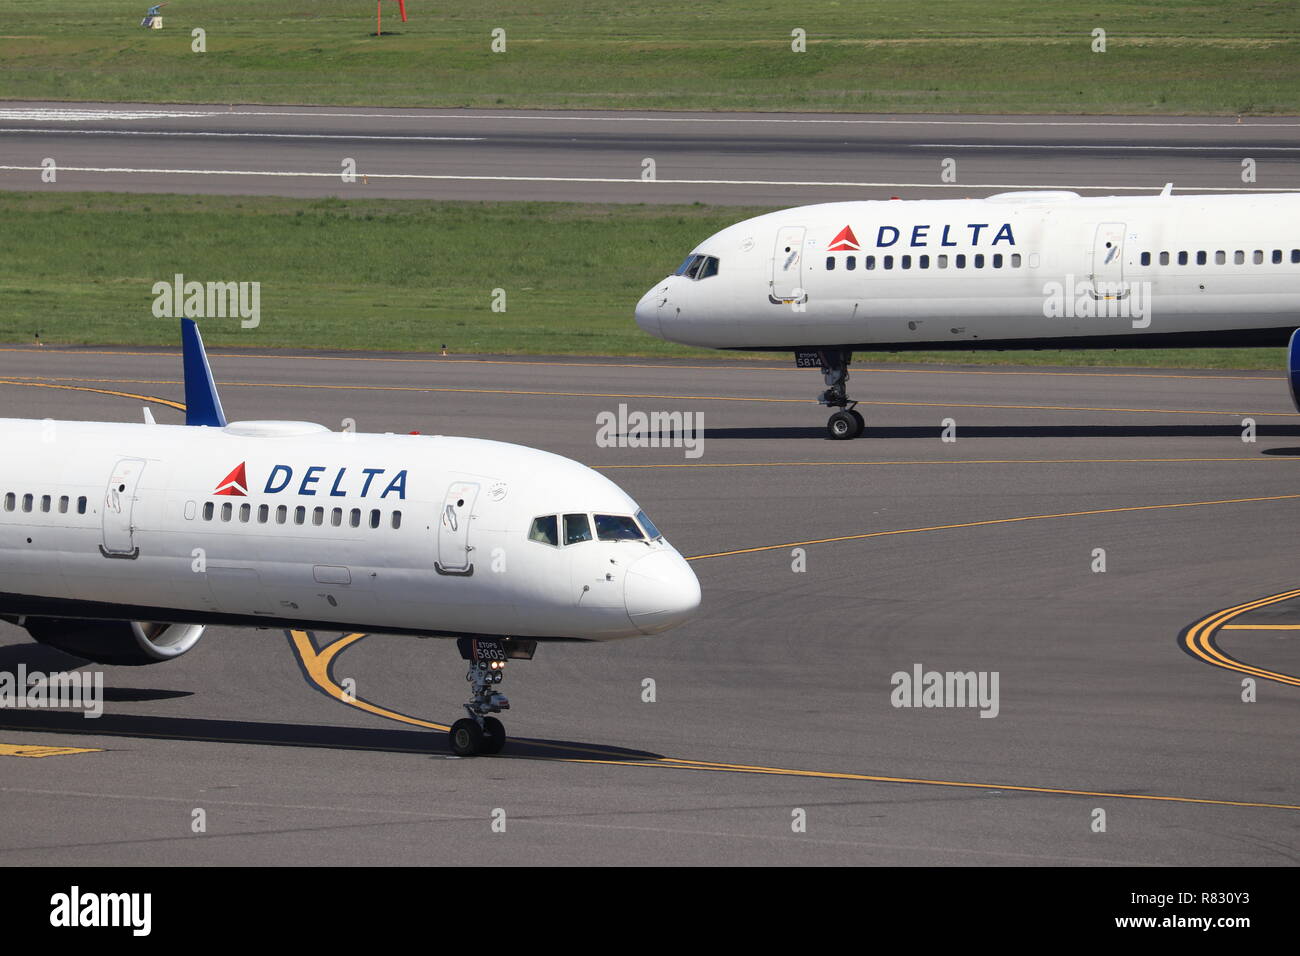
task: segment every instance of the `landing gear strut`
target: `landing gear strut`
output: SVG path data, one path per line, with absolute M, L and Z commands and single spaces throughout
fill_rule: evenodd
M 819 404 L 839 409 L 828 418 L 827 427 L 830 437 L 836 440 L 852 439 L 861 435 L 865 427 L 865 420 L 855 407 L 858 403 L 848 398 L 846 386 L 849 376 L 848 369 L 852 359 L 852 351 L 835 349 L 837 350 L 821 350 L 816 353 L 827 387 L 818 397 Z
M 472 684 L 471 698 L 463 705 L 469 717 L 458 719 L 450 728 L 448 737 L 451 750 L 458 756 L 500 753 L 506 740 L 504 725 L 492 715 L 510 709 L 509 699 L 496 688 L 504 678 L 504 669 L 508 659 L 532 659 L 537 641 L 513 639 L 459 638 L 458 645 L 462 658 L 469 662 L 466 680 Z

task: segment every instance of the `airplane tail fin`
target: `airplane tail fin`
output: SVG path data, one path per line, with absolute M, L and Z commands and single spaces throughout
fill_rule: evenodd
M 196 426 L 225 427 L 227 423 L 197 323 L 184 317 L 181 322 L 186 410 L 186 425 Z

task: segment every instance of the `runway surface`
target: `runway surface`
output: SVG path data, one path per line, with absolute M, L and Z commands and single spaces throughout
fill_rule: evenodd
M 773 205 L 883 198 L 960 198 L 1019 188 L 1068 188 L 1087 194 L 1151 194 L 1172 180 L 1177 191 L 1300 190 L 1300 118 L 873 115 L 446 110 L 188 105 L 168 106 L 0 102 L 0 188 L 314 196 Z M 1243 159 L 1255 160 L 1254 180 L 1243 183 Z M 57 166 L 56 182 L 44 181 L 47 159 Z M 356 180 L 344 182 L 345 160 L 352 160 Z M 955 178 L 943 179 L 944 161 L 951 159 Z M 646 160 L 653 161 L 653 181 L 647 181 Z
M 698 571 L 705 597 L 699 618 L 664 636 L 599 645 L 548 646 L 507 670 L 509 744 L 500 758 L 449 759 L 439 727 L 456 718 L 465 692 L 462 663 L 449 641 L 213 628 L 192 654 L 155 668 L 105 668 L 109 702 L 99 720 L 46 711 L 0 710 L 0 864 L 503 864 L 518 863 L 1144 864 L 1294 865 L 1300 836 L 1300 597 L 1294 531 L 1300 511 L 1300 427 L 1280 374 L 855 366 L 851 387 L 869 421 L 868 437 L 849 443 L 825 439 L 817 374 L 774 364 L 219 353 L 212 357 L 230 418 L 355 419 L 362 430 L 463 434 L 533 444 L 599 467 L 634 495 Z M 10 416 L 139 420 L 146 396 L 161 423 L 179 420 L 179 360 L 173 352 L 122 349 L 0 350 L 0 403 Z M 703 414 L 703 455 L 689 459 L 682 448 L 597 448 L 596 415 L 619 407 Z M 998 673 L 997 717 L 973 709 L 893 707 L 892 674 L 922 669 Z M 0 624 L 0 668 L 56 669 L 74 663 Z M 345 680 L 356 681 L 357 702 L 338 699 Z M 1257 441 L 1242 441 L 1244 417 L 1255 420 Z M 207 832 L 192 833 L 194 810 L 206 812 Z M 655 681 L 655 702 L 643 702 L 643 680 Z M 1243 679 L 1254 683 L 1256 702 L 1243 702 Z

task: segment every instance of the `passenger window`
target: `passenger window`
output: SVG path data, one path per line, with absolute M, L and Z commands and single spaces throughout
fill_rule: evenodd
M 78 514 L 83 515 L 87 513 L 88 501 L 86 497 L 82 496 L 78 498 Z
M 312 524 L 318 527 L 323 525 L 325 509 L 322 507 L 315 507 L 312 512 Z
M 955 268 L 962 269 L 966 267 L 966 254 L 957 254 L 955 257 Z
M 1244 264 L 1245 260 L 1245 255 L 1244 251 L 1239 250 L 1234 253 L 1234 264 Z
M 1170 259 L 1170 254 L 1166 251 L 1159 252 L 1159 264 L 1163 266 L 1169 265 Z
M 835 267 L 835 258 L 832 256 L 828 256 L 826 259 L 826 267 L 827 271 L 834 271 Z
M 270 506 L 264 504 L 259 506 L 258 513 L 258 522 L 262 524 L 268 523 L 270 514 Z
M 16 495 L 13 493 L 8 493 L 5 495 L 4 504 L 5 510 L 11 512 L 15 510 L 16 506 Z
M 948 255 L 939 255 L 937 258 L 937 267 L 940 269 L 944 269 L 948 268 Z
M 551 515 L 535 518 L 529 533 L 529 539 L 535 541 L 552 546 L 558 546 L 558 521 L 556 515 Z
M 845 264 L 845 269 L 851 271 L 856 269 L 856 257 L 851 255 L 846 257 Z
M 1220 250 L 1215 252 L 1215 263 L 1221 265 L 1226 263 L 1226 254 L 1224 250 Z
M 1178 254 L 1178 265 L 1188 265 L 1188 253 L 1185 251 L 1180 251 Z
M 892 270 L 894 265 L 894 257 L 891 255 L 885 255 L 883 258 L 883 268 L 886 270 Z
M 876 267 L 876 261 L 875 256 L 869 255 L 864 257 L 864 269 L 869 270 L 874 270 Z
M 221 520 L 224 522 L 229 522 L 233 515 L 233 503 L 225 503 L 222 505 L 221 516 Z
M 334 508 L 331 512 L 331 526 L 336 527 L 340 527 L 342 523 L 343 511 L 341 508 Z
M 23 503 L 22 508 L 23 512 L 28 513 L 32 512 L 33 510 L 34 499 L 32 494 L 25 494 L 23 498 Z
M 985 256 L 982 254 L 974 254 L 974 268 L 984 268 L 985 262 Z
M 589 519 L 586 514 L 566 514 L 563 519 L 564 525 L 564 545 L 569 545 L 591 540 L 592 536 Z
M 928 269 L 930 266 L 930 257 L 927 255 L 922 255 L 918 257 L 918 266 L 922 269 Z
M 1292 249 L 1291 252 L 1290 260 L 1292 264 L 1300 263 L 1300 249 Z
M 59 503 L 59 514 L 67 514 L 71 499 L 67 496 L 61 496 Z M 187 503 L 187 517 L 193 518 L 193 502 Z
M 629 516 L 596 514 L 595 519 L 597 537 L 603 541 L 643 540 L 643 534 L 633 518 Z
M 288 509 L 286 505 L 277 506 L 276 515 L 276 524 L 283 525 L 286 523 L 288 515 Z
M 381 522 L 381 512 L 377 508 L 370 511 L 370 525 L 371 529 L 379 529 Z
M 360 509 L 352 509 L 350 513 L 350 526 L 353 528 L 359 528 L 361 525 L 361 516 L 362 514 Z
M 1196 255 L 1196 265 L 1206 265 L 1208 260 L 1207 251 L 1198 251 Z
M 1010 257 L 1010 265 L 1014 268 L 1019 268 L 1022 264 L 1022 256 L 1018 253 L 1013 253 Z
M 992 255 L 992 264 L 993 268 L 1003 268 L 1003 257 L 1001 253 Z
M 1149 266 L 1151 263 L 1151 254 L 1148 252 L 1142 252 L 1140 255 L 1140 264 L 1143 266 Z
M 295 508 L 294 521 L 295 525 L 304 525 L 306 520 L 306 506 L 298 506 Z
M 215 509 L 213 502 L 205 502 L 203 510 L 203 520 L 208 521 L 213 520 Z
M 1264 254 L 1262 250 L 1255 250 L 1253 254 L 1253 264 L 1263 264 L 1264 260 Z
M 250 520 L 251 514 L 251 505 L 246 503 L 240 506 L 239 519 L 241 522 L 246 523 Z
M 41 511 L 44 513 L 49 513 L 52 509 L 52 499 L 50 495 L 43 495 L 41 501 Z
M 1283 260 L 1282 250 L 1274 250 L 1272 254 L 1272 260 L 1273 264 L 1281 264 Z
M 402 511 L 394 511 L 392 515 L 391 525 L 392 529 L 396 530 L 400 529 L 402 520 Z

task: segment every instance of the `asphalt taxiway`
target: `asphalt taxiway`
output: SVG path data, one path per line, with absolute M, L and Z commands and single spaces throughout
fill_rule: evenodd
M 1181 193 L 1300 190 L 1300 119 L 1295 117 L 998 115 L 546 111 L 275 106 L 54 103 L 0 101 L 0 188 L 11 190 L 90 190 L 268 195 L 648 203 L 706 202 L 712 205 L 788 205 L 857 199 L 963 198 L 1025 188 L 1074 189 L 1085 195 L 1152 195 L 1169 181 Z
M 1293 529 L 1300 511 L 1300 426 L 1279 373 L 855 366 L 850 388 L 868 418 L 868 436 L 848 443 L 825 438 L 817 374 L 773 363 L 216 352 L 213 363 L 230 418 L 355 419 L 362 430 L 462 434 L 537 445 L 602 469 L 636 498 L 695 567 L 705 594 L 699 617 L 667 635 L 600 645 L 548 646 L 507 670 L 509 744 L 499 758 L 450 759 L 440 727 L 459 716 L 464 668 L 449 641 L 213 628 L 191 655 L 153 668 L 107 668 L 104 716 L 0 709 L 0 864 L 508 864 L 512 863 L 1295 864 L 1300 845 L 1300 597 Z M 160 423 L 179 421 L 179 358 L 164 349 L 0 349 L 0 398 L 5 416 L 138 420 L 147 401 Z M 701 413 L 704 454 L 690 459 L 682 448 L 598 448 L 596 415 L 619 408 Z M 974 708 L 895 708 L 892 674 L 922 669 L 999 674 L 998 715 L 987 720 Z M 0 668 L 58 669 L 76 664 L 0 624 Z M 206 813 L 206 833 L 191 830 L 196 809 Z M 341 699 L 344 681 L 355 681 L 357 700 Z

